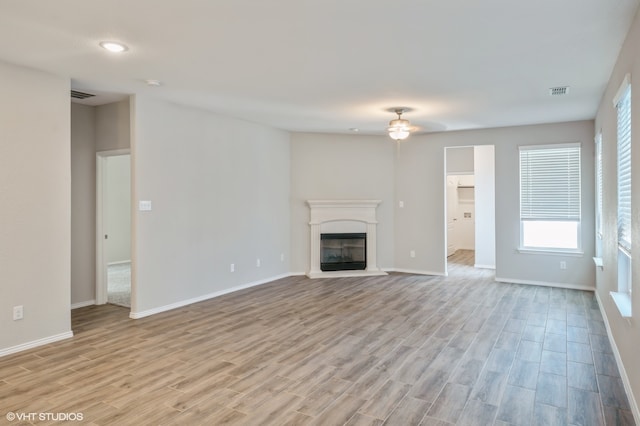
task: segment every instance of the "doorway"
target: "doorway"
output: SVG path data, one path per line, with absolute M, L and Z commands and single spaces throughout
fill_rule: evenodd
M 96 286 L 96 304 L 109 303 L 129 308 L 131 307 L 131 179 L 130 172 L 131 168 L 129 150 L 116 150 L 97 153 L 97 209 Z
M 447 179 L 447 255 L 448 258 L 461 250 L 474 252 L 475 248 L 475 176 L 472 174 L 448 174 Z
M 445 180 L 446 184 L 445 201 L 446 232 L 445 237 L 446 266 L 448 274 L 450 267 L 449 263 L 456 264 L 462 261 L 464 265 L 479 268 L 495 269 L 495 162 L 493 145 L 480 145 L 478 146 L 454 147 L 445 147 Z

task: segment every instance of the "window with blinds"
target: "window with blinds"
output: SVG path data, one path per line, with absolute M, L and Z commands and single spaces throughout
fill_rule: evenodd
M 617 177 L 618 207 L 617 211 L 618 239 L 618 291 L 610 293 L 623 317 L 630 317 L 632 312 L 631 298 L 632 290 L 631 272 L 632 268 L 631 253 L 631 175 L 632 171 L 631 158 L 631 89 L 629 76 L 627 75 L 614 100 L 617 111 Z
M 618 181 L 617 185 L 618 195 L 618 243 L 621 248 L 631 254 L 631 90 L 630 85 L 627 85 L 619 99 L 616 105 L 617 109 L 617 173 Z
M 596 193 L 595 192 L 596 200 L 596 235 L 602 240 L 602 223 L 603 201 L 603 185 L 602 156 L 602 135 L 600 132 L 596 137 L 595 142 L 596 156 L 595 161 Z
M 580 249 L 581 194 L 580 143 L 520 147 L 520 196 L 521 248 L 575 250 Z

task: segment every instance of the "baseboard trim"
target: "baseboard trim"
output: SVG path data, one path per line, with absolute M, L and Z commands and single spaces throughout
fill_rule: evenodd
M 407 269 L 399 268 L 395 268 L 393 269 L 387 269 L 386 271 L 390 272 L 394 272 L 412 274 L 421 275 L 442 276 L 446 276 L 446 274 L 442 272 L 438 272 L 419 270 Z
M 483 269 L 489 269 L 494 270 L 496 269 L 495 265 L 488 265 L 478 264 L 474 264 L 475 269 L 476 268 Z
M 280 279 L 292 276 L 290 273 L 286 273 L 280 275 L 244 284 L 227 289 L 174 303 L 143 311 L 137 312 L 131 311 L 129 317 L 133 319 L 138 319 L 175 309 L 210 299 L 238 291 L 257 286 L 271 282 Z
M 19 352 L 20 352 L 38 347 L 73 337 L 73 331 L 69 331 L 64 333 L 59 334 L 36 340 L 18 345 L 3 349 L 0 349 L 0 357 L 2 357 Z
M 567 289 L 582 290 L 595 292 L 595 287 L 580 285 L 565 283 L 547 282 L 543 281 L 527 280 L 514 279 L 497 277 L 496 276 L 495 281 L 499 282 L 529 285 L 533 285 L 550 287 L 554 287 Z
M 95 305 L 95 300 L 87 300 L 89 301 L 80 302 L 72 304 L 71 305 L 71 310 L 72 310 L 88 306 Z
M 627 374 L 611 330 L 608 318 L 600 297 L 596 291 L 596 298 L 600 312 L 604 320 L 608 338 L 613 351 L 617 366 L 620 373 L 629 404 L 636 424 L 640 424 L 640 411 L 635 398 L 631 387 L 629 378 Z

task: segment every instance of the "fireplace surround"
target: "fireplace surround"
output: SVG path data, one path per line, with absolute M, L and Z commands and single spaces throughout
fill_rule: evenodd
M 376 209 L 382 200 L 307 200 L 310 210 L 310 260 L 307 275 L 312 278 L 388 275 L 377 266 L 377 238 L 376 234 L 377 228 Z M 364 247 L 364 265 L 343 265 L 343 267 L 330 270 L 331 266 L 323 268 L 321 255 L 322 251 L 322 234 L 363 234 L 367 237 Z

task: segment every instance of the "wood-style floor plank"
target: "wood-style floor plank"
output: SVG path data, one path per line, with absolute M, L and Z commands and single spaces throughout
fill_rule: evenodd
M 395 273 L 388 276 L 310 280 L 304 277 L 291 277 L 142 319 L 130 320 L 126 308 L 110 305 L 85 307 L 72 311 L 74 338 L 0 358 L 0 424 L 8 412 L 82 412 L 85 425 L 182 425 L 186 424 L 235 425 L 435 425 L 633 424 L 633 419 L 598 306 L 591 292 L 500 283 L 495 282 L 492 271 L 473 268 L 473 251 L 460 251 L 450 258 L 448 278 Z

